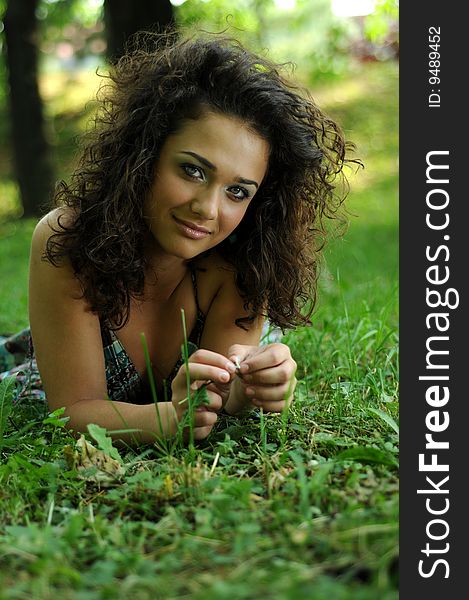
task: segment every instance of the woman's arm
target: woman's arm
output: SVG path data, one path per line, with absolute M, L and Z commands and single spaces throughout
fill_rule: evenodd
M 57 224 L 58 209 L 39 221 L 32 238 L 30 262 L 29 310 L 31 329 L 37 362 L 49 406 L 53 410 L 65 406 L 65 416 L 69 416 L 68 426 L 78 432 L 86 431 L 88 423 L 95 423 L 110 430 L 137 429 L 139 433 L 118 433 L 113 438 L 129 441 L 152 442 L 155 438 L 172 436 L 176 433 L 180 416 L 174 405 L 181 393 L 171 402 L 142 405 L 108 400 L 104 358 L 99 319 L 90 309 L 83 297 L 81 287 L 69 264 L 57 267 L 42 259 L 47 240 L 52 232 L 51 225 Z M 206 411 L 195 414 L 196 437 L 205 437 L 217 418 L 215 412 Z M 209 376 L 216 376 L 209 370 Z M 211 398 L 216 404 L 216 397 Z
M 45 391 L 51 408 L 68 407 L 83 399 L 96 399 L 105 398 L 107 391 L 99 319 L 92 313 L 82 295 L 81 286 L 69 263 L 57 268 L 42 258 L 47 240 L 52 232 L 51 227 L 57 223 L 58 209 L 45 217 L 38 223 L 33 234 L 30 259 L 29 292 L 29 316 L 36 357 Z
M 235 284 L 234 274 L 221 266 L 219 260 L 212 258 L 212 263 L 206 262 L 206 273 L 201 279 L 209 277 L 210 270 L 215 271 L 220 278 L 221 282 L 207 312 L 205 325 L 201 342 L 201 346 L 225 356 L 232 362 L 238 357 L 241 367 L 238 375 L 233 378 L 230 386 L 218 387 L 223 398 L 225 410 L 231 414 L 237 414 L 255 406 L 261 406 L 267 411 L 279 412 L 291 401 L 296 383 L 295 375 L 296 363 L 292 358 L 288 346 L 278 343 L 259 346 L 264 319 L 260 316 L 250 322 L 244 321 L 245 330 L 234 323 L 239 317 L 248 317 L 249 313 L 244 307 L 244 303 Z

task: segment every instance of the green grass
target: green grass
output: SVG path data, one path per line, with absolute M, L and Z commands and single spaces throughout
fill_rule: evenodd
M 395 65 L 367 65 L 334 88 L 318 90 L 316 96 L 341 122 L 367 168 L 352 177 L 348 208 L 353 214 L 346 236 L 328 245 L 314 325 L 290 333 L 285 337 L 299 366 L 296 399 L 286 420 L 281 414 L 244 418 L 221 417 L 211 436 L 192 451 L 178 443 L 166 449 L 120 450 L 125 474 L 98 485 L 92 472 L 79 472 L 71 457 L 76 443 L 57 416 L 38 423 L 18 411 L 5 421 L 0 468 L 0 598 L 85 599 L 104 598 L 238 600 L 262 598 L 280 600 L 393 600 L 397 598 L 398 507 L 397 192 L 397 70 Z M 7 222 L 0 226 L 2 330 L 13 330 L 26 323 L 27 256 L 33 222 Z M 88 435 L 86 439 L 99 446 L 100 442 Z
M 18 331 L 28 324 L 27 308 L 28 280 L 28 265 L 31 236 L 35 225 L 35 220 L 22 220 L 18 221 L 0 222 L 0 278 L 1 282 L 0 289 L 0 335 Z

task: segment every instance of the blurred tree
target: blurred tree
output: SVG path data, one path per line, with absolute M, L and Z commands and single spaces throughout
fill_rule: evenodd
M 4 17 L 9 92 L 9 101 L 11 121 L 11 134 L 16 175 L 20 191 L 24 217 L 39 216 L 48 203 L 53 180 L 49 146 L 45 135 L 42 105 L 38 84 L 37 11 L 39 0 L 8 0 Z
M 125 0 L 104 0 L 104 18 L 107 43 L 107 56 L 109 61 L 113 62 L 121 56 L 124 50 L 126 41 L 132 34 L 142 30 L 163 31 L 174 28 L 174 15 L 170 0 L 140 0 L 132 2 Z
M 394 57 L 399 59 L 399 7 L 398 0 L 377 0 L 375 11 L 365 18 L 364 27 L 365 36 L 377 47 L 377 58 L 381 60 Z

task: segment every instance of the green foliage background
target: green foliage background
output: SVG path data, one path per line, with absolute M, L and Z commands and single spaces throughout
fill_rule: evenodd
M 395 23 L 395 2 L 387 0 L 363 24 L 371 54 L 364 61 L 355 54 L 358 23 L 334 19 L 325 0 L 300 0 L 292 13 L 277 10 L 270 0 L 232 2 L 189 0 L 176 10 L 181 23 L 217 31 L 226 27 L 278 60 L 295 60 L 296 74 L 323 109 L 341 124 L 347 137 L 355 143 L 366 168 L 349 174 L 351 190 L 346 202 L 349 230 L 326 247 L 314 326 L 289 333 L 285 339 L 299 365 L 296 398 L 287 422 L 279 414 L 245 419 L 220 418 L 213 435 L 192 454 L 184 447 L 119 450 L 125 474 L 106 488 L 80 475 L 72 459 L 76 440 L 64 429 L 60 414 L 33 420 L 27 410 L 10 409 L 5 389 L 0 394 L 0 598 L 134 598 L 152 600 L 156 598 L 310 600 L 396 600 L 398 540 L 398 170 L 398 64 L 395 59 L 374 60 L 372 52 L 382 57 Z M 20 212 L 7 140 L 8 126 L 4 78 L 0 83 L 0 334 L 27 326 L 27 277 L 29 244 L 34 221 L 17 219 Z M 99 83 L 94 66 L 103 62 L 98 55 L 92 65 L 79 60 L 77 70 L 60 70 L 47 53 L 43 54 L 41 84 L 58 177 L 69 178 L 76 158 L 76 138 L 87 125 L 94 109 L 92 99 Z M 101 10 L 89 2 L 42 1 L 43 46 L 61 41 L 70 22 L 94 29 Z M 87 435 L 92 444 L 100 441 Z

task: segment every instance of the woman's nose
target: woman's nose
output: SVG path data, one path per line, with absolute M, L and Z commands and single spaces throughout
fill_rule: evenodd
M 206 220 L 213 220 L 218 216 L 219 202 L 219 191 L 214 187 L 212 188 L 200 189 L 197 194 L 193 199 L 190 206 L 193 213 L 194 213 Z

